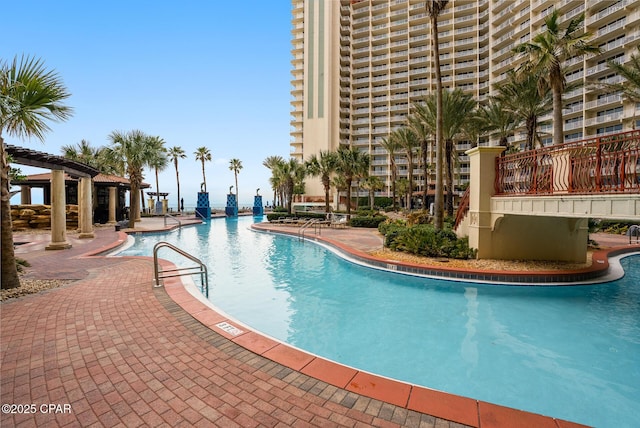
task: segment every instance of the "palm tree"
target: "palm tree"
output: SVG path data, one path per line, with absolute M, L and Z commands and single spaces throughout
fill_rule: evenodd
M 129 227 L 134 229 L 136 219 L 140 211 L 140 188 L 143 178 L 143 170 L 145 166 L 150 166 L 157 156 L 157 144 L 154 140 L 158 137 L 151 137 L 138 130 L 134 130 L 126 133 L 119 131 L 113 131 L 108 137 L 112 144 L 112 148 L 125 166 L 131 188 L 130 191 L 130 206 Z
M 46 132 L 50 131 L 47 121 L 64 121 L 72 115 L 72 109 L 63 103 L 70 95 L 58 74 L 52 70 L 46 70 L 42 61 L 28 56 L 22 56 L 21 58 L 15 57 L 11 63 L 4 61 L 0 63 L 0 163 L 0 214 L 1 220 L 0 229 L 1 269 L 1 289 L 15 288 L 20 286 L 15 257 L 10 206 L 10 188 L 9 173 L 10 169 L 3 137 L 4 132 L 13 137 L 20 138 L 34 137 L 42 141 Z
M 179 173 L 178 168 L 178 160 L 186 158 L 186 155 L 183 149 L 179 146 L 172 146 L 168 151 L 169 160 L 173 162 L 176 172 L 177 190 L 178 212 L 182 212 L 180 189 Z
M 588 41 L 591 37 L 591 33 L 587 32 L 581 33 L 583 29 L 584 13 L 569 22 L 564 30 L 560 25 L 558 11 L 554 10 L 545 21 L 546 31 L 537 35 L 529 42 L 522 43 L 514 48 L 514 52 L 529 56 L 518 70 L 521 73 L 537 75 L 541 93 L 546 88 L 550 88 L 553 96 L 553 139 L 554 145 L 563 144 L 564 138 L 562 108 L 562 95 L 566 88 L 566 71 L 563 67 L 563 62 L 569 59 L 599 53 L 600 49 L 596 46 L 589 45 Z
M 238 175 L 239 171 L 243 168 L 241 160 L 237 159 L 238 158 L 234 158 L 230 160 L 229 166 L 229 170 L 233 171 L 234 172 L 235 182 L 235 186 L 237 198 L 239 199 L 238 177 Z
M 628 64 L 619 63 L 614 60 L 607 61 L 609 68 L 614 71 L 624 79 L 624 82 L 612 83 L 598 83 L 597 86 L 612 91 L 621 92 L 624 98 L 633 103 L 640 103 L 640 44 L 637 46 L 638 54 L 631 56 Z
M 393 134 L 387 138 L 383 138 L 381 142 L 382 147 L 388 152 L 390 169 L 391 169 L 391 179 L 392 201 L 392 207 L 395 212 L 397 208 L 396 192 L 397 193 L 396 183 L 397 179 L 397 166 L 395 157 L 397 152 L 400 150 L 400 146 L 397 140 L 393 136 Z
M 330 213 L 330 202 L 329 204 L 331 181 L 331 175 L 335 172 L 337 164 L 337 157 L 335 152 L 321 150 L 318 155 L 314 154 L 305 162 L 308 174 L 313 177 L 320 176 L 325 192 L 325 212 Z
M 427 210 L 428 186 L 428 180 L 429 166 L 428 162 L 429 144 L 428 146 L 429 140 L 433 133 L 434 128 L 421 119 L 419 115 L 413 114 L 407 118 L 408 126 L 413 130 L 420 142 L 420 149 L 421 161 L 425 183 L 423 191 L 423 210 Z
M 462 136 L 462 132 L 465 122 L 469 120 L 472 115 L 475 108 L 476 104 L 471 95 L 464 93 L 461 89 L 456 89 L 452 91 L 444 91 L 442 96 L 444 117 L 442 128 L 445 145 L 445 151 L 444 160 L 446 164 L 447 199 L 446 197 L 447 213 L 449 216 L 453 216 L 453 166 L 457 158 L 458 154 L 454 146 L 454 140 Z M 424 103 L 416 106 L 415 114 L 428 124 L 431 125 L 437 120 L 437 98 L 432 95 L 425 98 Z
M 306 172 L 304 165 L 299 162 L 296 158 L 290 158 L 290 159 L 277 166 L 278 172 L 282 181 L 287 205 L 287 210 L 288 214 L 292 214 L 292 208 L 293 196 L 297 187 L 303 186 L 303 182 Z
M 368 171 L 370 160 L 369 155 L 354 148 L 348 148 L 342 145 L 337 152 L 337 162 L 336 171 L 344 176 L 346 189 L 346 201 L 347 215 L 350 216 L 351 212 L 351 186 L 354 180 L 365 171 Z
M 164 146 L 165 142 L 162 138 L 157 136 L 149 138 L 149 143 L 152 147 L 150 149 L 153 153 L 152 157 L 149 161 L 149 166 L 153 168 L 155 172 L 156 188 L 157 202 L 161 201 L 160 200 L 159 176 L 158 173 L 166 168 L 169 162 L 169 159 L 167 155 L 167 150 Z
M 519 121 L 515 113 L 507 108 L 499 98 L 491 97 L 489 103 L 478 108 L 477 115 L 482 124 L 482 131 L 495 136 L 499 139 L 499 145 L 504 146 L 508 146 L 508 137 L 512 135 L 518 126 Z
M 541 93 L 538 86 L 538 78 L 534 75 L 518 75 L 512 71 L 508 73 L 506 81 L 496 86 L 497 93 L 496 98 L 504 108 L 512 113 L 516 116 L 519 126 L 525 125 L 527 136 L 525 148 L 531 151 L 534 147 L 536 141 L 541 141 L 537 131 L 539 123 L 537 118 L 551 111 L 552 101 L 551 91 L 546 87 Z
M 281 187 L 281 181 L 278 175 L 278 166 L 285 162 L 281 156 L 269 156 L 264 160 L 262 164 L 271 171 L 272 175 L 270 178 L 270 183 L 274 192 L 273 197 L 273 206 L 276 207 L 277 205 L 276 199 L 279 191 Z
M 406 155 L 408 167 L 407 178 L 409 187 L 408 196 L 409 194 L 409 199 L 407 207 L 410 211 L 412 208 L 412 201 L 414 185 L 413 177 L 414 165 L 414 156 L 419 147 L 420 144 L 414 131 L 407 127 L 403 127 L 392 132 L 391 137 L 392 138 L 396 139 L 399 145 Z
M 202 169 L 203 179 L 202 188 L 205 193 L 207 190 L 206 186 L 205 165 L 205 161 L 212 161 L 212 156 L 208 148 L 203 146 L 196 149 L 195 153 L 194 151 L 196 161 L 201 161 L 202 165 Z
M 369 194 L 370 209 L 372 210 L 374 209 L 375 195 L 375 191 L 383 190 L 384 184 L 379 177 L 370 175 L 365 178 L 362 183 L 362 187 L 367 190 L 368 190 Z
M 105 174 L 118 174 L 119 171 L 117 163 L 112 158 L 110 148 L 101 146 L 97 148 L 93 147 L 89 142 L 83 139 L 81 142 L 75 145 L 71 144 L 61 146 L 62 157 L 86 164 L 96 169 Z
M 437 230 L 441 230 L 444 225 L 443 174 L 442 170 L 443 142 L 443 134 L 442 85 L 439 54 L 438 27 L 438 17 L 448 3 L 448 0 L 426 0 L 425 5 L 425 10 L 431 21 L 432 41 L 432 50 L 434 61 L 437 100 L 436 119 L 436 168 L 435 211 L 435 216 L 434 225 Z

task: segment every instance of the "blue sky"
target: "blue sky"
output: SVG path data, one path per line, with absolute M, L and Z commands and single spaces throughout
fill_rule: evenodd
M 105 2 L 29 0 L 2 4 L 3 40 L 0 44 L 0 59 L 12 60 L 15 55 L 26 54 L 41 58 L 47 68 L 57 70 L 72 96 L 66 101 L 74 110 L 74 116 L 66 122 L 52 124 L 43 144 L 38 140 L 19 140 L 4 134 L 5 142 L 59 155 L 62 145 L 79 143 L 83 138 L 96 147 L 109 145 L 108 135 L 114 130 L 127 131 L 135 129 L 164 138 L 168 147 L 181 146 L 189 156 L 179 162 L 181 190 L 186 205 L 194 205 L 202 180 L 201 165 L 192 154 L 198 146 L 207 146 L 214 159 L 204 165 L 211 206 L 224 206 L 229 186 L 234 184 L 233 172 L 228 169 L 230 158 L 239 158 L 244 166 L 238 177 L 240 205 L 252 205 L 256 188 L 260 188 L 265 202 L 271 199 L 270 171 L 261 164 L 266 157 L 276 155 L 288 158 L 290 150 L 290 56 L 291 2 L 284 0 L 205 1 L 150 1 L 120 0 Z M 160 191 L 169 193 L 170 205 L 176 204 L 175 170 L 172 165 L 160 174 Z M 146 171 L 145 180 L 155 190 L 154 173 Z M 24 173 L 40 173 L 46 170 L 21 167 Z M 34 191 L 34 203 L 39 195 Z

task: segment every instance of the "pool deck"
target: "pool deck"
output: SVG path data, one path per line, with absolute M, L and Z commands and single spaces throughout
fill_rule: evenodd
M 0 426 L 199 426 L 250 427 L 328 426 L 493 427 L 573 427 L 581 425 L 387 379 L 334 363 L 290 347 L 255 332 L 211 308 L 174 277 L 166 280 L 163 287 L 153 287 L 153 260 L 148 257 L 106 257 L 101 255 L 126 241 L 126 234 L 113 228 L 97 228 L 94 238 L 81 240 L 71 234 L 67 237 L 73 248 L 46 252 L 49 234 L 15 234 L 16 254 L 31 263 L 28 278 L 75 280 L 66 286 L 0 303 L 0 393 L 2 404 L 35 405 L 0 414 Z M 367 230 L 348 228 L 323 232 L 323 239 L 332 240 L 357 254 L 382 246 L 381 238 Z M 145 218 L 135 229 L 140 232 L 164 230 L 163 219 Z M 606 245 L 625 246 L 621 240 Z

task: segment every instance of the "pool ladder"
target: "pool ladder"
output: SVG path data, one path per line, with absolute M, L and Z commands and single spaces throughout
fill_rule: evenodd
M 189 275 L 200 274 L 201 282 L 201 288 L 207 298 L 209 293 L 208 274 L 206 265 L 197 258 L 175 246 L 167 242 L 162 241 L 155 244 L 153 251 L 154 265 L 154 287 L 162 287 L 164 282 L 160 281 L 165 278 Z M 196 266 L 192 266 L 166 270 L 161 270 L 158 259 L 158 249 L 166 247 L 188 259 L 196 263 Z
M 299 228 L 298 233 L 298 238 L 303 241 L 304 237 L 305 231 L 312 226 L 314 227 L 315 234 L 318 234 L 318 227 L 321 227 L 320 223 L 320 219 L 314 218 L 307 221 Z

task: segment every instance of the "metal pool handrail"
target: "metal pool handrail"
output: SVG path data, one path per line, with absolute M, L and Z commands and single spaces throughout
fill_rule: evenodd
M 180 220 L 170 214 L 166 213 L 164 215 L 164 224 L 165 228 L 167 225 L 167 217 L 168 217 L 176 221 L 181 228 L 181 224 L 182 225 Z
M 163 285 L 160 279 L 187 275 L 191 275 L 199 273 L 201 277 L 201 287 L 204 291 L 207 298 L 209 293 L 208 274 L 206 265 L 197 258 L 175 246 L 167 242 L 162 241 L 155 244 L 153 251 L 154 263 L 154 287 L 162 287 Z M 158 252 L 161 247 L 166 247 L 196 263 L 198 266 L 194 266 L 165 270 L 161 270 L 158 261 Z

